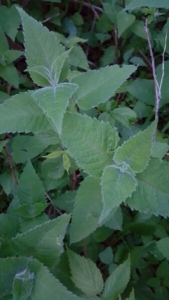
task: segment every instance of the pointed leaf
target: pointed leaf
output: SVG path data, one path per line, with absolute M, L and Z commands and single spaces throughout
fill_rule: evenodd
M 123 33 L 124 32 L 133 24 L 135 20 L 135 16 L 131 14 L 129 14 L 123 11 L 122 11 L 118 13 L 116 17 L 117 19 L 117 25 L 118 33 L 118 37 L 122 37 L 121 36 Z
M 15 275 L 15 277 L 13 283 L 13 299 L 16 300 L 20 299 L 21 300 L 26 300 L 31 295 L 33 287 L 34 279 L 34 274 L 30 272 L 29 268 L 26 268 L 25 270 Z
M 64 236 L 66 231 L 66 228 L 68 224 L 70 219 L 70 215 L 65 214 L 58 218 L 51 221 L 51 220 L 39 226 L 37 226 L 33 229 L 29 231 L 22 234 L 18 234 L 12 241 L 12 246 L 14 250 L 18 255 L 27 256 L 32 256 L 36 258 L 42 262 L 49 267 L 55 266 L 57 262 L 58 264 L 60 254 L 63 252 L 63 244 L 62 246 Z
M 127 285 L 130 277 L 130 259 L 128 258 L 124 263 L 117 267 L 115 271 L 108 277 L 105 283 L 105 287 L 103 292 L 102 297 L 105 300 L 117 300 L 118 296 L 123 293 L 123 292 Z
M 44 300 L 48 299 L 69 300 L 85 300 L 75 295 L 74 295 L 63 286 L 49 271 L 45 266 L 36 259 L 20 258 L 17 257 L 13 258 L 11 257 L 6 259 L 0 259 L 0 268 L 2 276 L 0 276 L 0 299 L 5 299 L 2 297 L 12 294 L 13 283 L 14 283 L 16 278 L 21 278 L 27 271 L 28 277 L 33 283 L 33 288 L 30 295 L 29 299 L 39 299 Z M 23 298 L 17 298 L 18 300 Z M 30 292 L 31 287 L 29 287 Z M 16 293 L 16 289 L 15 290 Z
M 37 133 L 40 132 L 44 132 L 52 128 L 49 122 L 46 118 L 45 116 L 32 98 L 30 94 L 31 93 L 22 93 L 17 95 L 16 95 L 7 100 L 2 104 L 0 106 L 0 133 L 13 132 L 13 133 L 18 132 L 26 132 L 24 133 L 31 132 Z
M 57 57 L 61 55 L 64 49 L 60 44 L 57 39 L 53 32 L 51 32 L 39 22 L 34 19 L 26 14 L 21 8 L 17 7 L 18 10 L 21 16 L 24 32 L 26 55 L 28 67 L 32 67 L 41 66 L 46 67 L 51 73 L 51 68 L 53 63 Z M 46 86 L 46 79 L 43 78 L 43 72 L 41 77 L 37 72 L 36 74 L 30 71 L 30 74 L 35 83 L 41 86 Z
M 78 288 L 84 293 L 89 296 L 95 296 L 98 294 L 100 294 L 103 288 L 103 280 L 102 275 L 100 271 L 97 267 L 95 263 L 89 259 L 86 259 L 86 258 L 75 253 L 68 249 L 67 251 L 69 260 L 70 267 L 71 269 L 72 279 L 77 288 Z
M 129 167 L 135 172 L 141 172 L 147 167 L 151 151 L 152 143 L 153 136 L 154 136 L 157 124 L 157 121 L 154 121 L 147 129 L 143 131 L 138 133 L 136 136 L 132 137 L 127 141 L 122 144 L 116 151 L 113 159 L 117 164 L 122 165 L 127 168 L 128 167 Z
M 100 179 L 88 176 L 84 181 L 83 180 L 77 192 L 77 194 L 74 207 L 70 232 L 70 242 L 73 243 L 81 240 L 86 237 L 96 229 L 98 225 L 98 221 L 102 210 L 102 203 L 101 199 L 102 199 L 100 183 Z
M 8 64 L 10 65 L 6 65 L 4 66 L 0 65 L 0 77 L 1 77 L 6 81 L 16 88 L 17 90 L 19 86 L 19 78 L 17 70 L 13 64 Z
M 70 160 L 68 155 L 66 155 L 68 154 L 64 152 L 62 157 L 63 159 L 63 166 L 65 170 L 69 173 L 69 170 L 71 166 Z
M 77 103 L 80 108 L 84 110 L 88 110 L 96 106 L 100 103 L 105 103 L 109 98 L 113 96 L 116 91 L 128 78 L 132 73 L 136 71 L 136 67 L 131 65 L 120 67 L 116 65 L 112 66 L 108 66 L 99 70 L 88 71 L 77 76 L 73 78 L 72 82 L 78 84 L 79 88 L 74 96 Z
M 161 239 L 157 242 L 156 243 L 157 247 L 159 250 L 168 261 L 169 259 L 169 250 L 168 252 L 169 246 L 169 237 L 166 237 Z
M 64 84 L 60 84 L 56 87 L 48 87 L 40 89 L 39 90 L 34 92 L 33 95 L 35 99 L 36 102 L 42 110 L 43 112 L 49 120 L 56 131 L 60 134 L 62 129 L 62 123 L 63 117 L 66 111 L 66 109 L 69 103 L 69 100 L 77 89 L 77 85 L 68 83 L 62 83 Z
M 137 185 L 137 182 L 134 176 L 128 172 L 124 172 L 120 169 L 112 166 L 109 166 L 104 169 L 102 177 L 101 182 L 103 198 L 102 197 L 103 205 L 103 210 L 101 214 L 99 222 L 101 223 L 110 213 L 113 208 L 117 207 L 129 197 L 131 196 Z
M 131 198 L 127 199 L 127 202 L 131 209 L 135 209 L 141 212 L 153 214 L 158 215 L 165 217 L 169 217 L 169 164 L 165 161 L 160 160 L 156 159 L 151 159 L 148 167 L 141 173 L 137 175 L 138 186 L 136 190 L 133 194 Z
M 111 164 L 111 160 L 112 154 L 109 153 L 109 151 L 115 148 L 117 144 L 118 140 L 118 136 L 116 130 L 109 125 L 99 121 L 91 118 L 85 115 L 66 113 L 63 123 L 63 127 L 62 140 L 66 147 L 68 147 L 68 151 L 73 158 L 77 161 L 78 165 L 82 168 L 88 173 L 94 176 L 100 176 L 103 169 L 106 165 Z

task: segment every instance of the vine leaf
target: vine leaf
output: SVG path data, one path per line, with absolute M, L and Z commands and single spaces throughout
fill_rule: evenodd
M 93 119 L 85 115 L 66 113 L 63 122 L 62 136 L 61 136 L 63 143 L 68 149 L 69 154 L 76 160 L 79 166 L 85 170 L 89 174 L 93 176 L 100 176 L 105 166 L 111 164 L 111 159 L 112 155 L 110 151 L 115 148 L 118 142 L 118 136 L 116 130 L 107 123 L 101 122 L 95 119 Z
M 96 296 L 96 295 L 101 293 L 103 288 L 103 280 L 102 275 L 100 271 L 97 267 L 95 263 L 91 260 L 77 254 L 68 249 L 67 251 L 72 277 L 72 279 L 76 287 L 78 288 L 84 293 L 89 296 Z
M 128 172 L 124 172 L 119 168 L 114 167 L 116 166 L 109 166 L 104 169 L 103 174 L 101 180 L 102 193 L 103 197 L 102 199 L 103 203 L 103 210 L 100 217 L 99 222 L 102 223 L 107 217 L 110 213 L 113 208 L 117 207 L 129 197 L 131 196 L 137 185 L 137 182 L 134 176 Z
M 155 131 L 157 124 L 157 120 L 155 120 L 146 130 L 139 132 L 136 136 L 132 137 L 128 140 L 121 145 L 123 146 L 118 147 L 113 158 L 114 162 L 118 165 L 124 166 L 126 168 L 131 168 L 134 172 L 138 173 L 141 172 L 147 167 L 151 152 L 152 142 Z

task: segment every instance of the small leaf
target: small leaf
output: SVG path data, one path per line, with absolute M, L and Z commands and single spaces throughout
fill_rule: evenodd
M 69 100 L 77 89 L 77 85 L 68 83 L 62 83 L 64 84 L 60 84 L 56 87 L 49 87 L 43 88 L 38 90 L 33 93 L 33 97 L 34 97 L 36 102 L 42 110 L 51 123 L 51 124 L 56 131 L 60 134 L 61 134 L 62 128 L 62 123 L 63 117 L 66 111 L 66 109 L 69 103 Z
M 68 249 L 67 251 L 72 275 L 72 279 L 77 288 L 78 288 L 84 293 L 89 296 L 94 296 L 101 293 L 103 288 L 103 279 L 100 271 L 97 267 L 95 263 L 89 259 L 84 258 L 84 257 L 77 254 Z
M 103 206 L 103 210 L 100 217 L 99 222 L 102 223 L 104 219 L 108 216 L 113 208 L 117 207 L 123 202 L 125 202 L 126 198 L 130 197 L 135 189 L 136 189 L 137 183 L 137 182 L 134 176 L 128 172 L 125 172 L 120 169 L 113 166 L 109 166 L 104 169 L 101 181 L 102 192 L 103 198 L 102 197 Z
M 96 229 L 98 225 L 98 221 L 102 210 L 101 194 L 100 179 L 89 176 L 83 181 L 82 182 L 77 192 L 72 218 L 72 222 L 70 232 L 70 242 L 73 243 L 81 240 L 86 237 Z
M 72 82 L 78 84 L 79 88 L 74 96 L 79 107 L 84 110 L 88 110 L 96 106 L 100 103 L 105 103 L 109 98 L 113 96 L 118 88 L 125 82 L 132 73 L 136 71 L 136 67 L 130 65 L 126 66 L 120 67 L 116 65 L 112 66 L 108 66 L 99 70 L 89 71 L 85 72 L 80 75 L 73 78 Z M 85 86 L 84 84 L 85 81 Z
M 156 143 L 153 143 L 151 152 L 151 156 L 154 157 L 161 159 L 162 159 L 165 154 L 169 151 L 169 145 L 165 143 L 158 142 L 154 142 Z
M 130 277 L 130 259 L 128 258 L 123 264 L 119 265 L 116 269 L 107 279 L 105 283 L 105 287 L 102 296 L 104 300 L 117 300 L 118 296 L 123 293 L 123 292 L 127 285 Z
M 124 32 L 133 24 L 135 20 L 135 16 L 131 14 L 129 14 L 123 11 L 119 12 L 116 16 L 117 20 L 118 38 L 119 36 L 120 38 L 123 33 Z
M 71 164 L 68 156 L 64 151 L 63 156 L 63 166 L 65 170 L 69 173 L 69 168 L 70 170 Z
M 71 51 L 69 57 L 69 61 L 72 66 L 78 67 L 82 69 L 87 70 L 89 69 L 88 62 L 85 54 L 83 50 L 79 45 L 75 45 Z
M 143 1 L 138 0 L 134 0 L 128 4 L 125 8 L 124 10 L 131 10 L 142 7 L 149 7 L 164 8 L 169 9 L 169 4 L 168 0 L 141 0 Z
M 169 246 L 169 237 L 165 237 L 167 238 L 164 238 L 160 240 L 157 242 L 156 243 L 157 247 L 159 250 L 168 261 L 169 259 L 169 250 L 168 252 Z
M 108 264 L 112 263 L 113 257 L 113 252 L 111 247 L 108 247 L 103 250 L 105 251 L 100 252 L 99 257 L 102 263 L 106 264 L 110 265 Z
M 0 77 L 1 77 L 6 81 L 16 88 L 17 90 L 19 86 L 19 78 L 17 70 L 13 64 L 8 64 L 10 65 L 6 65 L 4 66 L 0 65 Z
M 53 159 L 63 154 L 63 150 L 58 151 L 60 150 L 56 151 L 54 151 L 47 155 L 43 156 L 42 157 L 50 159 Z
M 63 123 L 63 130 L 61 138 L 65 146 L 68 147 L 68 153 L 77 161 L 78 165 L 82 168 L 88 173 L 94 176 L 100 176 L 103 169 L 106 165 L 111 164 L 111 160 L 112 154 L 110 154 L 110 150 L 114 149 L 116 147 L 118 140 L 118 136 L 116 130 L 109 125 L 99 121 L 91 118 L 85 115 L 66 113 Z
M 147 129 L 139 133 L 135 136 L 131 138 L 127 141 L 122 144 L 116 151 L 113 160 L 119 165 L 125 165 L 130 167 L 133 171 L 138 173 L 141 172 L 147 167 L 150 155 L 152 144 L 152 140 L 155 133 L 156 128 L 157 124 L 157 121 L 154 121 Z
M 129 108 L 127 107 L 120 107 L 116 108 L 110 113 L 111 117 L 112 117 L 117 121 L 128 127 L 130 126 L 130 121 L 136 121 L 137 116 L 135 112 Z
M 58 263 L 60 254 L 63 252 L 63 240 L 66 230 L 68 224 L 70 219 L 70 215 L 65 214 L 58 218 L 44 223 L 44 224 L 37 226 L 33 229 L 26 232 L 22 234 L 18 234 L 15 238 L 12 239 L 12 247 L 17 255 L 28 256 L 32 256 L 36 258 L 42 262 L 50 268 Z

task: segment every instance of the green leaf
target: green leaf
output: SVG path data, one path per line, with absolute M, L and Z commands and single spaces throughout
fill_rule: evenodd
M 154 106 L 155 102 L 154 84 L 153 80 L 143 79 L 139 78 L 134 81 L 127 87 L 127 91 L 137 99 L 146 104 Z
M 49 122 L 44 115 L 41 110 L 36 104 L 29 93 L 22 93 L 17 95 L 16 95 L 7 100 L 2 104 L 0 106 L 0 133 L 13 132 L 11 133 L 20 132 L 26 132 L 24 133 L 32 132 L 37 133 L 46 131 L 52 128 Z
M 137 117 L 136 113 L 134 111 L 127 107 L 120 107 L 116 108 L 110 113 L 111 117 L 112 117 L 117 121 L 128 127 L 130 126 L 130 121 L 135 121 Z
M 164 217 L 169 217 L 169 163 L 156 159 L 151 159 L 147 168 L 141 173 L 137 175 L 138 186 L 136 190 L 133 194 L 131 198 L 127 200 L 127 204 L 129 205 L 131 209 L 135 209 L 141 212 L 153 214 L 157 215 L 161 215 Z
M 73 209 L 76 196 L 76 191 L 66 191 L 65 193 L 55 199 L 52 199 L 52 201 L 53 205 L 57 208 L 58 207 L 61 209 L 66 211 L 72 213 Z
M 71 269 L 72 279 L 76 287 L 78 288 L 84 293 L 89 296 L 94 296 L 101 293 L 103 288 L 103 279 L 100 271 L 97 267 L 95 263 L 89 259 L 86 259 L 86 258 L 75 253 L 68 249 L 67 251 L 69 260 L 70 267 Z
M 10 65 L 6 65 L 4 66 L 0 65 L 0 77 L 1 77 L 6 81 L 16 88 L 16 90 L 19 86 L 19 78 L 17 70 L 13 64 L 8 64 Z
M 77 85 L 68 83 L 62 83 L 64 84 L 60 84 L 56 87 L 46 87 L 38 90 L 33 93 L 33 97 L 34 97 L 36 102 L 42 110 L 51 123 L 51 124 L 58 133 L 61 134 L 63 117 L 66 111 L 66 109 L 69 103 L 69 100 L 77 89 Z
M 110 265 L 108 264 L 112 263 L 113 259 L 113 252 L 111 247 L 108 247 L 103 250 L 105 251 L 100 252 L 99 257 L 102 263 L 106 264 Z
M 17 10 L 15 5 L 13 5 L 9 8 L 6 6 L 1 5 L 0 8 L 0 25 L 5 32 L 14 42 L 16 35 L 17 34 L 20 22 L 20 17 Z
M 37 226 L 33 229 L 26 232 L 22 234 L 18 234 L 15 238 L 12 239 L 12 247 L 17 255 L 28 256 L 32 256 L 42 262 L 47 266 L 51 268 L 55 266 L 58 263 L 60 255 L 63 251 L 63 240 L 66 230 L 68 224 L 70 219 L 70 215 L 65 214 L 56 219 L 48 221 L 41 225 Z
M 119 39 L 123 33 L 133 24 L 135 20 L 135 16 L 131 14 L 129 14 L 123 11 L 119 12 L 116 16 L 117 22 L 118 35 Z
M 16 278 L 22 279 L 23 276 L 27 274 L 29 279 L 28 282 L 33 280 L 33 286 L 32 291 L 30 286 L 27 287 L 31 290 L 31 294 L 29 298 L 32 299 L 39 299 L 43 300 L 50 299 L 54 299 L 63 300 L 61 299 L 68 300 L 82 300 L 84 299 L 74 295 L 63 286 L 49 271 L 45 266 L 36 259 L 24 258 L 19 258 L 17 257 L 13 258 L 12 257 L 5 259 L 0 259 L 0 268 L 2 276 L 0 276 L 0 298 L 3 299 L 2 297 L 6 295 L 12 294 L 13 284 Z M 15 288 L 15 293 L 19 290 Z M 17 298 L 18 300 L 23 298 Z
M 70 160 L 68 155 L 64 152 L 62 157 L 63 159 L 63 166 L 65 170 L 69 173 L 69 170 L 71 166 Z
M 74 243 L 81 240 L 86 237 L 96 229 L 98 225 L 98 221 L 102 210 L 102 200 L 101 202 L 102 197 L 101 194 L 100 179 L 88 176 L 84 181 L 83 180 L 77 192 L 72 218 L 72 222 L 70 232 L 70 243 Z
M 62 46 L 61 46 L 53 32 L 49 32 L 49 30 L 40 23 L 31 17 L 26 14 L 21 8 L 17 7 L 18 10 L 21 16 L 24 32 L 26 55 L 27 63 L 29 68 L 41 66 L 46 68 L 50 72 L 52 72 L 52 66 L 54 61 L 61 55 L 64 50 Z M 45 86 L 48 85 L 45 78 L 39 74 L 30 71 L 30 74 L 35 83 L 41 86 Z
M 116 269 L 107 279 L 105 283 L 105 287 L 103 292 L 102 297 L 105 300 L 117 300 L 118 296 L 123 293 L 123 292 L 127 285 L 130 277 L 130 259 L 128 258 L 123 264 L 119 265 Z
M 141 0 L 143 1 L 138 0 L 134 0 L 126 6 L 124 10 L 131 10 L 142 7 L 149 7 L 164 8 L 168 9 L 169 8 L 169 4 L 168 0 Z
M 169 150 L 169 145 L 165 143 L 158 142 L 154 142 L 156 143 L 153 143 L 151 152 L 151 156 L 154 157 L 161 159 Z
M 5 53 L 9 48 L 9 46 L 7 40 L 3 31 L 0 26 L 0 41 L 1 39 L 0 48 L 0 52 L 1 56 L 2 54 L 6 54 Z M 1 63 L 2 65 L 2 60 Z M 4 58 L 5 60 L 5 57 Z
M 47 155 L 43 156 L 44 158 L 51 159 L 57 158 L 59 156 L 63 154 L 63 150 L 57 150 L 59 151 L 54 151 Z
M 168 252 L 169 246 L 169 237 L 165 237 L 167 238 L 164 238 L 156 242 L 157 247 L 159 250 L 168 261 L 169 259 L 169 250 Z
M 132 73 L 136 71 L 136 67 L 129 65 L 121 68 L 117 65 L 112 66 L 108 66 L 99 70 L 89 71 L 85 72 L 80 75 L 73 78 L 72 82 L 78 84 L 79 88 L 75 94 L 74 97 L 79 107 L 84 110 L 88 110 L 96 106 L 100 103 L 105 103 L 109 98 L 113 96 L 118 88 L 127 80 Z
M 113 158 L 116 164 L 123 166 L 126 168 L 130 167 L 133 171 L 138 173 L 141 172 L 147 167 L 151 151 L 153 136 L 154 136 L 157 124 L 157 121 L 154 121 L 147 129 L 143 131 L 138 133 L 136 136 L 130 138 L 129 140 L 125 142 L 118 148 L 117 149 Z
M 83 50 L 79 45 L 75 45 L 73 49 L 71 51 L 69 57 L 69 61 L 72 66 L 78 67 L 82 69 L 87 70 L 89 69 L 88 62 L 85 54 Z
M 111 164 L 111 160 L 112 154 L 110 154 L 110 150 L 114 149 L 118 142 L 118 136 L 116 130 L 109 125 L 99 121 L 91 118 L 85 115 L 66 113 L 63 123 L 63 130 L 61 138 L 66 147 L 68 147 L 68 153 L 77 161 L 78 165 L 91 175 L 96 176 L 100 176 L 102 171 L 105 166 Z
M 126 198 L 130 197 L 135 189 L 136 189 L 137 183 L 137 182 L 134 176 L 128 172 L 126 172 L 114 166 L 109 166 L 104 169 L 101 181 L 102 193 L 103 210 L 100 217 L 99 222 L 101 223 L 110 214 L 112 209 L 119 206 L 122 202 L 125 202 Z
M 51 180 L 51 178 L 56 180 L 57 179 L 62 177 L 64 173 L 63 161 L 61 156 L 58 157 L 54 159 L 48 159 L 43 162 L 41 166 L 43 175 L 47 177 Z
M 134 290 L 133 288 L 129 296 L 128 300 L 135 300 L 135 297 Z
M 32 162 L 28 162 L 22 173 L 20 177 L 17 193 L 19 199 L 19 203 L 22 205 L 26 204 L 30 206 L 30 211 L 33 210 L 33 204 L 38 203 L 46 203 L 45 195 L 43 186 L 31 163 Z
M 15 300 L 19 300 L 17 299 L 23 300 L 28 299 L 32 292 L 34 280 L 34 274 L 30 272 L 29 268 L 26 268 L 25 270 L 17 274 L 16 275 L 13 282 L 13 299 Z
M 24 54 L 24 52 L 16 50 L 10 50 L 8 49 L 5 53 L 4 55 L 6 60 L 8 64 L 11 63 L 16 60 L 22 55 Z
M 9 239 L 17 234 L 20 229 L 19 221 L 16 217 L 9 214 L 5 214 L 1 213 L 0 216 L 0 238 L 3 239 Z

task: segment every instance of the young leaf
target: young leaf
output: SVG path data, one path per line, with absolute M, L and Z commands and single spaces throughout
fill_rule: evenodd
M 63 117 L 66 111 L 66 109 L 69 103 L 69 100 L 77 89 L 77 85 L 68 83 L 62 83 L 64 84 L 60 84 L 56 87 L 49 87 L 43 88 L 38 90 L 33 93 L 33 97 L 34 97 L 36 102 L 42 110 L 51 123 L 51 124 L 58 133 L 61 134 Z
M 71 166 L 70 160 L 68 155 L 66 155 L 68 154 L 64 152 L 62 157 L 63 161 L 63 165 L 64 169 L 68 172 L 66 173 L 69 173 L 69 170 Z
M 66 229 L 70 219 L 70 215 L 65 214 L 58 218 L 47 222 L 39 226 L 37 226 L 33 229 L 26 232 L 22 234 L 18 234 L 15 238 L 12 239 L 12 247 L 17 255 L 28 256 L 32 256 L 36 258 L 42 262 L 50 268 L 58 263 L 60 255 L 63 251 L 63 246 L 62 244 Z
M 147 168 L 141 173 L 137 175 L 138 186 L 136 190 L 133 194 L 131 198 L 127 199 L 127 203 L 131 209 L 135 209 L 141 212 L 153 214 L 157 216 L 160 215 L 164 217 L 168 217 L 169 215 L 169 164 L 165 161 L 160 160 L 156 159 L 151 159 Z
M 84 110 L 88 110 L 96 106 L 100 103 L 105 103 L 109 98 L 113 96 L 116 91 L 128 78 L 132 73 L 136 71 L 136 66 L 124 66 L 121 68 L 117 65 L 112 66 L 108 66 L 99 70 L 89 71 L 85 72 L 80 75 L 73 78 L 72 82 L 78 84 L 79 88 L 75 94 L 74 97 L 76 100 L 79 107 Z
M 168 261 L 169 259 L 169 250 L 168 252 L 169 246 L 169 237 L 166 237 L 161 239 L 157 242 L 156 243 L 157 247 L 159 250 Z
M 149 7 L 164 8 L 168 9 L 169 8 L 169 4 L 168 0 L 141 0 L 143 1 L 138 0 L 134 0 L 128 4 L 125 8 L 124 10 L 131 10 L 142 7 Z
M 24 275 L 27 276 L 27 283 L 29 283 L 29 286 L 24 284 L 26 282 L 21 282 L 23 283 L 22 288 L 28 288 L 28 292 L 31 292 L 29 299 L 39 299 L 43 300 L 50 299 L 55 299 L 62 300 L 60 299 L 69 300 L 85 300 L 75 295 L 74 295 L 63 286 L 49 271 L 47 267 L 46 267 L 36 259 L 12 257 L 5 259 L 0 259 L 0 268 L 2 276 L 0 276 L 0 299 L 11 299 L 2 297 L 8 296 L 14 292 L 15 298 L 11 297 L 15 300 L 17 295 L 19 295 L 21 285 L 17 288 L 15 279 L 25 280 Z M 20 298 L 20 297 L 16 300 L 20 299 L 24 300 L 29 298 Z M 33 288 L 31 288 L 31 283 L 33 280 Z M 21 291 L 24 293 L 24 290 Z
M 134 176 L 128 172 L 124 172 L 120 169 L 113 166 L 109 166 L 104 169 L 101 181 L 102 192 L 103 210 L 100 217 L 99 221 L 100 223 L 110 214 L 111 210 L 115 207 L 117 207 L 129 197 L 131 196 L 137 185 L 137 182 Z
M 101 202 L 102 197 L 101 194 L 100 179 L 89 176 L 83 181 L 82 182 L 79 189 L 78 189 L 73 212 L 72 221 L 70 232 L 70 242 L 73 243 L 81 240 L 86 237 L 96 229 L 98 225 L 98 221 L 102 210 L 102 200 Z
M 53 32 L 49 32 L 49 30 L 40 23 L 31 17 L 26 14 L 22 9 L 18 7 L 18 10 L 21 16 L 24 32 L 26 55 L 28 67 L 32 68 L 40 66 L 44 67 L 51 72 L 52 65 L 55 60 L 63 53 L 64 49 L 58 41 L 56 37 Z M 37 73 L 30 71 L 30 74 L 35 83 L 41 86 L 45 86 L 49 84 L 48 83 L 42 71 L 41 75 Z
M 49 122 L 45 116 L 32 98 L 30 94 L 31 93 L 22 93 L 17 95 L 16 95 L 5 101 L 4 103 L 0 105 L 0 133 L 13 132 L 11 133 L 20 132 L 26 132 L 24 133 L 32 132 L 34 133 L 45 132 L 51 129 L 52 128 Z
M 123 293 L 123 292 L 127 285 L 130 277 L 130 259 L 128 258 L 124 263 L 117 267 L 115 271 L 108 277 L 105 283 L 105 287 L 102 295 L 102 299 L 107 300 L 117 300 L 118 296 Z
M 127 141 L 122 144 L 116 151 L 113 160 L 119 165 L 126 165 L 126 167 L 130 167 L 133 171 L 138 173 L 141 172 L 147 167 L 151 151 L 152 143 L 153 136 L 154 136 L 157 124 L 157 121 L 154 121 L 147 129 L 141 132 L 139 132 L 136 136 L 132 137 Z
M 96 296 L 96 295 L 101 293 L 103 288 L 103 280 L 102 275 L 100 271 L 97 267 L 95 263 L 89 259 L 86 259 L 86 258 L 75 253 L 68 249 L 67 251 L 70 267 L 71 269 L 72 279 L 76 287 L 78 288 L 84 293 L 89 296 Z
M 61 138 L 65 146 L 68 147 L 68 151 L 73 158 L 77 161 L 78 165 L 91 175 L 96 176 L 100 176 L 102 171 L 106 165 L 111 165 L 111 155 L 109 151 L 115 148 L 118 142 L 118 136 L 116 130 L 109 125 L 99 121 L 91 118 L 85 115 L 66 113 L 63 123 L 63 130 Z

